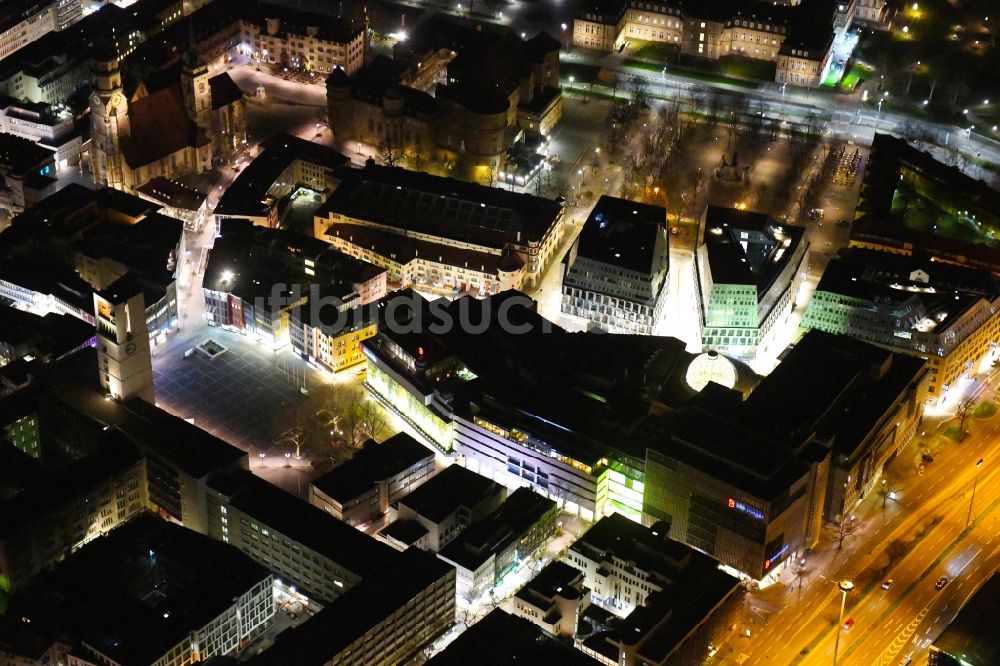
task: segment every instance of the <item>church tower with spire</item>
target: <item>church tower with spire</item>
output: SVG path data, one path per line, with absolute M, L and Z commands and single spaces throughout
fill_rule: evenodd
M 121 140 L 131 135 L 127 101 L 124 95 L 118 57 L 112 52 L 95 52 L 90 63 L 92 90 L 90 98 L 91 150 L 92 171 L 97 182 L 119 189 L 129 189 L 132 185 L 127 182 L 122 163 Z
M 209 123 L 211 115 L 211 92 L 209 82 L 209 69 L 198 53 L 193 31 L 189 38 L 189 47 L 182 57 L 181 83 L 185 107 L 188 117 L 197 125 L 204 126 Z

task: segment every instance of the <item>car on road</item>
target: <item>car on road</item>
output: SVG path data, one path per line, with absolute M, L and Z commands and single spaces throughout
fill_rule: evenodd
M 898 666 L 910 666 L 913 661 L 913 656 L 906 656 L 902 658 L 898 661 Z
M 854 618 L 849 618 L 844 622 L 843 627 L 843 631 L 848 631 L 854 626 L 855 622 Z
M 825 210 L 821 208 L 813 208 L 808 211 L 807 216 L 810 220 L 817 220 L 822 219 L 825 213 Z
M 921 461 L 924 463 L 933 463 L 934 461 L 934 457 L 929 454 L 925 453 L 921 455 Z
M 935 587 L 937 590 L 941 590 L 943 588 L 948 584 L 949 580 L 946 576 L 943 576 L 936 582 Z
M 890 590 L 894 583 L 894 579 L 889 579 L 885 580 L 882 584 L 882 589 L 885 590 Z

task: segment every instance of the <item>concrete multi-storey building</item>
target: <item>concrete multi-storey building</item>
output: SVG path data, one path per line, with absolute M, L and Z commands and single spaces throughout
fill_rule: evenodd
M 693 356 L 686 353 L 680 340 L 642 336 L 569 335 L 539 316 L 531 301 L 512 291 L 485 301 L 466 298 L 453 302 L 447 310 L 450 321 L 491 322 L 479 334 L 458 325 L 439 337 L 428 330 L 438 319 L 424 313 L 420 331 L 390 326 L 362 345 L 368 358 L 366 387 L 410 423 L 427 442 L 450 454 L 457 454 L 463 466 L 513 489 L 524 486 L 558 501 L 564 510 L 591 520 L 613 510 L 625 512 L 638 521 L 642 511 L 642 473 L 644 452 L 629 453 L 613 432 L 627 427 L 643 408 L 636 403 L 615 405 L 624 395 L 656 395 L 658 386 L 676 386 L 661 399 L 669 403 L 693 393 L 684 382 L 684 374 Z M 504 349 L 514 367 L 497 366 L 495 349 Z M 501 311 L 516 327 L 505 326 L 497 321 Z M 483 377 L 492 378 L 485 389 Z
M 491 592 L 498 583 L 521 563 L 533 558 L 538 550 L 554 532 L 558 509 L 556 503 L 527 488 L 519 488 L 508 496 L 504 503 L 490 515 L 466 529 L 437 553 L 438 557 L 456 568 L 456 594 L 467 603 L 473 604 Z
M 381 519 L 389 511 L 389 506 L 419 487 L 433 475 L 435 470 L 435 453 L 402 431 L 381 443 L 369 441 L 351 459 L 311 482 L 309 488 L 309 501 L 313 505 L 352 525 L 364 524 Z
M 0 578 L 8 589 L 15 589 L 28 581 L 33 575 L 145 510 L 148 502 L 147 473 L 142 454 L 121 433 L 114 431 L 107 434 L 98 451 L 57 472 L 49 479 L 50 485 L 40 485 L 29 488 L 0 503 Z M 32 412 L 31 416 L 37 423 L 37 414 Z
M 300 626 L 283 632 L 271 647 L 246 662 L 250 666 L 286 666 L 293 664 L 328 666 L 405 663 L 425 645 L 451 628 L 455 621 L 455 570 L 432 554 L 411 547 L 394 559 L 391 565 L 374 573 Z
M 578 645 L 581 650 L 607 666 L 678 666 L 703 660 L 713 633 L 704 629 L 741 587 L 736 578 L 720 570 L 712 558 L 668 537 L 669 526 L 662 523 L 647 527 L 632 522 L 617 514 L 601 519 L 569 547 L 566 561 L 581 572 L 582 580 L 593 601 L 621 617 L 609 630 L 593 632 Z
M 712 60 L 728 56 L 741 56 L 776 63 L 776 82 L 818 87 L 828 70 L 832 45 L 836 36 L 848 28 L 855 12 L 855 0 L 825 0 L 801 4 L 797 2 L 766 3 L 755 0 L 738 0 L 694 6 L 669 0 L 653 3 L 617 0 L 612 2 L 593 2 L 581 8 L 574 18 L 573 45 L 605 51 L 622 50 L 630 38 L 672 44 L 680 54 Z
M 159 206 L 133 196 L 111 189 L 92 190 L 76 184 L 70 184 L 14 219 L 11 231 L 0 245 L 12 257 L 4 281 L 11 284 L 10 298 L 30 309 L 43 313 L 50 311 L 66 312 L 95 325 L 91 293 L 113 287 L 118 280 L 125 280 L 144 294 L 146 326 L 154 346 L 179 327 L 180 320 L 177 303 L 177 268 L 186 251 L 182 220 L 157 213 Z M 23 270 L 27 265 L 31 261 L 32 270 Z
M 103 666 L 109 664 L 148 664 L 152 666 L 181 666 L 239 652 L 269 627 L 275 612 L 272 574 L 235 549 L 145 513 L 134 518 L 80 549 L 61 563 L 30 594 L 16 595 L 8 603 L 28 625 L 43 621 L 62 642 L 68 637 L 73 644 L 72 657 L 63 662 L 75 666 Z
M 18 214 L 56 191 L 56 171 L 55 150 L 42 146 L 34 141 L 15 134 L 7 133 L 0 133 L 0 209 L 4 209 L 10 214 Z
M 708 205 L 702 219 L 702 235 L 695 256 L 698 324 L 704 349 L 716 351 L 740 360 L 752 361 L 771 341 L 777 323 L 793 309 L 808 256 L 808 244 L 802 228 L 780 223 L 764 214 Z
M 346 254 L 324 242 L 302 234 L 252 225 L 248 220 L 226 222 L 210 254 L 203 281 L 207 320 L 211 326 L 224 327 L 259 339 L 277 349 L 295 339 L 297 350 L 309 356 L 325 356 L 306 344 L 306 322 L 311 326 L 322 324 L 325 309 L 331 325 L 347 318 L 341 311 L 375 302 L 386 295 L 386 271 Z M 328 350 L 326 357 L 333 361 Z
M 672 537 L 698 548 L 756 580 L 772 575 L 788 558 L 814 544 L 825 521 L 838 521 L 879 483 L 882 470 L 920 425 L 928 373 L 922 360 L 815 330 L 806 335 L 768 377 L 750 389 L 741 370 L 718 355 L 690 356 L 679 341 L 646 336 L 607 336 L 530 328 L 507 336 L 498 324 L 476 334 L 452 330 L 444 335 L 429 334 L 424 318 L 424 333 L 400 332 L 387 327 L 362 345 L 369 360 L 366 386 L 432 444 L 457 457 L 463 466 L 511 488 L 528 487 L 559 502 L 564 510 L 590 520 L 614 512 L 642 522 L 666 521 L 674 525 Z M 515 295 L 502 295 L 486 301 L 453 301 L 448 312 L 457 318 L 460 306 L 472 307 L 469 321 L 479 321 Z M 495 349 L 504 349 L 514 365 L 510 370 L 496 366 Z M 513 319 L 520 325 L 533 321 L 530 308 Z M 720 371 L 702 366 L 722 364 Z
M 57 6 L 52 0 L 13 0 L 4 4 L 0 12 L 0 61 L 19 49 L 38 39 L 48 32 L 59 29 Z
M 669 244 L 666 226 L 666 211 L 662 207 L 636 203 L 604 195 L 600 198 L 585 223 L 583 229 L 567 255 L 562 288 L 562 313 L 564 317 L 579 319 L 596 328 L 610 332 L 653 334 L 663 312 L 669 277 Z
M 217 475 L 209 481 L 206 534 L 240 549 L 254 560 L 273 571 L 287 590 L 294 588 L 323 604 L 333 601 L 377 569 L 390 567 L 396 551 L 245 470 L 238 470 L 232 473 Z
M 55 112 L 49 104 L 28 102 L 10 99 L 0 101 L 0 131 L 34 141 L 42 147 L 54 151 L 55 168 L 57 172 L 80 163 L 82 149 L 82 139 L 76 130 L 72 114 L 66 111 Z
M 504 603 L 506 609 L 512 614 L 531 621 L 552 635 L 571 638 L 576 636 L 580 616 L 590 604 L 591 590 L 584 584 L 584 574 L 581 570 L 561 561 L 554 561 L 547 565 L 536 576 Z
M 350 162 L 347 157 L 329 147 L 279 132 L 261 143 L 261 152 L 240 173 L 221 196 L 213 211 L 217 226 L 230 219 L 249 220 L 256 225 L 274 228 L 279 226 L 279 203 L 290 196 L 318 196 L 325 199 L 338 184 L 337 168 Z
M 400 549 L 413 546 L 436 553 L 457 537 L 463 530 L 494 512 L 506 497 L 506 489 L 496 482 L 474 473 L 457 464 L 451 464 L 399 501 L 393 507 L 396 518 L 390 525 L 377 534 L 379 538 Z
M 914 354 L 928 360 L 931 374 L 927 391 L 928 400 L 936 403 L 945 401 L 963 378 L 975 377 L 983 361 L 996 352 L 1000 333 L 1000 288 L 990 271 L 957 266 L 935 261 L 924 253 L 906 255 L 851 247 L 831 262 L 818 284 L 801 326 L 849 336 L 896 350 Z
M 563 206 L 558 202 L 526 194 L 515 193 L 397 168 L 369 164 L 363 169 L 347 176 L 314 217 L 314 235 L 351 255 L 385 268 L 391 281 L 418 289 L 451 293 L 492 294 L 537 283 L 553 259 L 563 232 Z

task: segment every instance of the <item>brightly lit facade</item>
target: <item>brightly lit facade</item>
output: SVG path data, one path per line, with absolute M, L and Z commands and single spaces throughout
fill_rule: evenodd
M 57 9 L 56 3 L 51 0 L 16 0 L 11 2 L 13 11 L 5 15 L 0 26 L 0 59 L 3 59 L 49 32 L 59 29 Z
M 680 54 L 712 60 L 727 56 L 739 56 L 778 63 L 776 81 L 811 86 L 818 85 L 829 61 L 834 34 L 848 28 L 855 12 L 855 0 L 800 6 L 798 1 L 770 3 L 748 2 L 723 5 L 684 5 L 673 0 L 651 3 L 629 0 L 620 3 L 593 2 L 581 8 L 574 19 L 573 45 L 605 51 L 622 50 L 630 40 L 643 40 L 673 45 Z M 812 75 L 788 76 L 790 57 L 810 61 L 804 72 Z M 801 14 L 807 11 L 829 15 L 829 23 L 820 30 Z
M 759 493 L 755 494 L 721 478 L 719 474 L 708 473 L 662 452 L 649 450 L 646 462 L 646 522 L 665 521 L 670 522 L 670 537 L 692 546 L 756 580 L 762 579 L 791 555 L 806 548 L 806 522 L 809 505 L 817 499 L 822 503 L 822 498 L 814 498 L 813 477 L 808 468 L 789 463 L 789 470 L 796 469 L 788 486 L 776 491 L 776 496 L 768 497 L 761 484 Z M 750 462 L 733 462 L 738 474 L 759 475 L 760 471 Z
M 268 568 L 285 583 L 325 603 L 331 602 L 360 581 L 361 576 L 345 567 L 333 554 L 314 547 L 320 541 L 306 543 L 300 534 L 290 534 L 288 529 L 310 524 L 302 521 L 311 520 L 313 525 L 325 526 L 327 532 L 339 531 L 344 537 L 344 549 L 350 549 L 353 529 L 307 504 L 251 476 L 249 472 L 238 472 L 234 475 L 210 482 L 211 487 L 207 495 L 207 513 L 208 535 L 240 549 L 258 563 Z M 276 521 L 277 516 L 261 508 L 262 501 L 255 501 L 249 494 L 256 494 L 265 499 L 271 499 L 290 510 L 282 514 L 283 523 Z
M 801 326 L 849 336 L 928 359 L 931 375 L 926 397 L 933 403 L 944 402 L 962 379 L 975 377 L 985 359 L 996 350 L 1000 335 L 1000 290 L 988 271 L 947 265 L 930 259 L 854 248 L 832 262 L 816 289 Z
M 368 27 L 359 23 L 353 25 L 334 17 L 304 11 L 287 9 L 275 4 L 256 9 L 254 18 L 244 18 L 240 22 L 241 50 L 260 62 L 265 62 L 295 69 L 329 73 L 339 67 L 352 74 L 363 65 L 368 46 Z
M 571 249 L 567 259 L 567 268 L 563 279 L 561 310 L 564 316 L 579 318 L 596 328 L 610 332 L 651 335 L 660 319 L 667 299 L 667 285 L 669 281 L 669 244 L 666 229 L 666 211 L 662 207 L 628 201 L 605 195 L 601 197 L 585 223 L 583 230 Z
M 794 308 L 796 295 L 807 263 L 808 245 L 801 228 L 784 225 L 760 213 L 709 206 L 703 217 L 704 238 L 696 253 L 698 321 L 704 350 L 716 350 L 737 360 L 752 361 L 771 341 L 776 325 Z

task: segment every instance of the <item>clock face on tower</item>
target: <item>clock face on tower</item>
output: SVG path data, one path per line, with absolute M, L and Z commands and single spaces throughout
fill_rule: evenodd
M 128 342 L 125 347 L 125 351 L 127 355 L 132 355 L 136 350 L 136 346 L 134 342 Z

